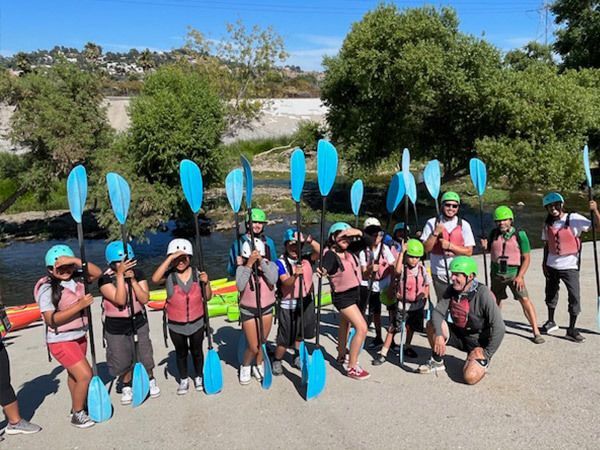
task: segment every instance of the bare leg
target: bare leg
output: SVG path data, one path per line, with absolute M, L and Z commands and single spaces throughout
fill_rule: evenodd
M 92 375 L 92 370 L 87 360 L 84 359 L 67 369 L 69 376 L 69 386 L 72 397 L 72 409 L 76 412 L 84 409 L 87 397 L 88 388 Z
M 463 368 L 463 373 L 464 379 L 467 384 L 472 385 L 477 384 L 485 376 L 486 372 L 486 368 L 481 365 L 477 360 L 481 360 L 485 359 L 485 355 L 481 347 L 477 347 L 468 354 L 467 360 Z
M 256 324 L 257 324 L 257 318 L 252 320 L 247 320 L 242 322 L 242 328 L 246 338 L 248 345 L 244 354 L 243 363 L 244 366 L 249 366 L 252 362 L 257 357 L 259 353 L 258 348 L 258 336 Z
M 365 320 L 357 305 L 352 305 L 342 310 L 341 315 L 354 327 L 356 331 L 351 343 L 349 367 L 352 368 L 358 364 L 358 356 L 367 334 L 367 325 Z
M 17 424 L 21 419 L 20 413 L 19 412 L 18 403 L 19 402 L 15 401 L 5 406 L 2 408 L 7 419 L 10 424 Z
M 524 314 L 531 325 L 534 336 L 541 334 L 537 325 L 537 318 L 535 308 L 533 304 L 530 299 L 526 297 L 520 300 L 520 301 Z

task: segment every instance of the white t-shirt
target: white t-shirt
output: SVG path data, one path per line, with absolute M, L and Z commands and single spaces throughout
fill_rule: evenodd
M 578 269 L 578 255 L 556 255 L 548 254 L 547 262 L 547 266 L 551 267 L 557 270 Z M 591 220 L 580 214 L 576 213 L 571 213 L 569 227 L 575 236 L 579 237 L 582 232 L 587 232 L 591 226 Z M 564 227 L 566 221 L 567 215 L 565 212 L 560 219 L 553 223 L 553 228 L 558 229 Z M 546 226 L 544 226 L 541 237 L 543 241 L 548 241 Z
M 388 276 L 383 279 L 378 281 L 379 280 L 373 280 L 371 291 L 374 292 L 379 292 L 387 288 L 391 280 L 391 276 Z M 393 266 L 395 264 L 396 260 L 393 254 L 388 246 L 384 245 L 382 252 L 380 257 L 385 260 L 389 264 Z M 359 254 L 359 259 L 361 267 L 364 270 L 368 266 L 370 261 L 368 263 L 366 253 L 363 249 Z M 381 244 L 379 244 L 373 252 L 373 258 L 377 257 L 380 253 L 380 248 Z M 364 277 L 360 284 L 363 286 L 369 286 L 369 277 Z
M 47 343 L 55 343 L 76 340 L 86 335 L 86 330 L 67 331 L 57 334 L 51 327 L 47 327 Z M 37 298 L 41 313 L 50 311 L 52 312 L 56 310 L 52 301 L 52 292 L 51 285 L 48 283 L 40 286 Z M 72 280 L 60 282 L 62 287 L 75 291 L 77 286 L 76 280 L 70 279 Z
M 430 253 L 430 263 L 432 273 L 445 282 L 447 282 L 446 277 L 446 269 L 443 256 L 432 253 Z M 475 247 L 475 239 L 470 225 L 466 220 L 462 219 L 462 235 L 465 247 Z M 431 236 L 435 229 L 436 223 L 436 218 L 434 217 L 427 221 L 422 232 L 421 239 L 424 242 Z M 456 216 L 450 220 L 446 220 L 443 216 L 441 222 L 449 234 L 458 226 L 458 217 Z M 446 256 L 448 267 L 453 259 L 453 256 Z

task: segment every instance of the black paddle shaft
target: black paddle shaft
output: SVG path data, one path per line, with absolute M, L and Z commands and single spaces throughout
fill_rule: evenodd
M 195 235 L 195 241 L 197 253 L 197 269 L 200 273 L 204 271 L 204 262 L 203 251 L 200 237 L 199 226 L 199 220 L 198 213 L 194 213 Z M 206 292 L 206 285 L 203 281 L 199 280 L 201 292 L 205 318 L 206 334 L 208 342 L 208 347 L 210 351 L 213 347 L 212 342 L 212 335 L 210 327 L 209 319 L 208 306 Z
M 78 221 L 77 226 L 78 241 L 82 266 L 84 290 L 86 296 L 89 292 L 89 288 L 88 283 L 89 277 L 87 260 L 85 253 L 82 224 Z M 90 340 L 90 348 L 92 360 L 92 367 L 94 376 L 98 375 L 97 368 L 95 346 L 91 306 L 86 309 L 86 313 L 88 318 L 88 328 Z
M 323 265 L 322 267 L 323 254 L 325 239 L 325 220 L 326 202 L 326 198 L 324 195 L 322 198 L 322 204 L 320 222 L 320 241 L 319 272 L 323 273 L 322 272 Z M 320 329 L 321 315 L 322 293 L 322 276 L 319 276 L 318 284 L 317 301 L 316 335 L 316 339 L 315 342 L 317 349 L 320 348 Z
M 138 352 L 138 338 L 137 329 L 135 321 L 134 309 L 133 290 L 132 285 L 130 280 L 124 279 L 127 286 L 128 300 L 130 312 L 130 317 L 133 335 L 134 347 L 134 363 L 137 363 L 139 361 Z M 121 225 L 121 232 L 124 251 L 124 258 L 123 262 L 128 261 L 127 236 L 127 231 L 125 225 Z
M 370 323 L 370 309 L 369 305 L 370 301 L 372 287 L 374 280 L 375 274 L 372 270 L 369 276 L 367 294 L 366 300 L 366 304 L 367 316 L 366 314 L 367 325 L 371 324 Z M 373 258 L 372 264 L 380 264 L 384 244 L 382 239 L 379 250 L 378 254 Z M 385 236 L 385 231 L 389 229 L 391 220 L 391 214 L 388 214 L 386 225 L 386 229 L 383 231 Z M 359 304 L 360 302 L 360 287 L 359 289 Z M 365 257 L 366 255 L 366 249 L 365 251 Z
M 255 285 L 255 292 L 259 323 L 257 328 L 259 335 L 259 348 L 258 346 L 259 353 L 261 345 L 265 343 L 264 334 L 264 330 L 262 316 L 263 316 L 261 303 L 260 298 L 261 294 L 260 289 L 258 269 L 256 262 L 253 266 L 253 274 Z M 248 224 L 250 232 L 250 246 L 252 253 L 255 249 L 255 245 L 254 240 L 255 236 L 253 228 L 252 213 L 251 208 L 248 208 Z
M 479 196 L 479 205 L 481 237 L 481 238 L 485 238 L 484 232 L 483 213 L 483 201 L 481 196 Z M 482 249 L 483 261 L 484 265 L 485 281 L 486 287 L 488 284 L 488 272 L 487 265 L 486 250 L 483 246 Z
M 450 284 L 450 279 L 448 265 L 446 254 L 444 250 L 442 248 L 442 253 L 445 271 L 446 277 L 446 282 Z M 435 202 L 437 218 L 435 222 L 434 223 L 434 228 L 431 233 L 435 232 L 435 228 L 439 222 L 441 222 L 440 218 L 441 218 L 439 206 L 437 198 L 436 197 Z
M 591 216 L 593 245 L 594 260 L 595 268 L 597 295 L 600 299 L 600 281 L 598 261 L 597 250 L 596 234 L 595 213 L 592 211 L 590 211 Z M 588 185 L 588 197 L 590 201 L 593 200 L 592 188 Z
M 297 245 L 297 259 L 302 266 L 302 262 L 302 250 L 301 227 L 301 223 L 300 202 L 296 202 L 296 211 Z M 300 282 L 299 287 L 299 297 L 298 301 L 300 306 L 301 332 L 301 339 L 303 342 L 305 338 L 304 327 L 304 314 L 303 293 L 304 273 L 303 270 L 299 278 Z
M 234 211 L 235 234 L 235 239 L 237 250 L 237 256 L 241 256 L 241 248 L 239 228 L 239 213 L 236 211 Z M 239 304 L 241 297 L 238 292 L 238 326 L 241 322 L 241 314 L 239 314 Z M 237 258 L 234 258 L 234 265 L 237 270 Z

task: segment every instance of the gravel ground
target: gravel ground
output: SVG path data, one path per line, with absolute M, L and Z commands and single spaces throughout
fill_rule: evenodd
M 600 365 L 597 358 L 600 341 L 595 325 L 596 303 L 591 246 L 585 244 L 582 265 L 583 312 L 579 323 L 587 340 L 581 345 L 564 340 L 564 327 L 567 323 L 566 292 L 562 290 L 557 317 L 561 330 L 540 346 L 530 342 L 531 334 L 517 301 L 506 300 L 503 311 L 508 332 L 484 380 L 474 387 L 461 383 L 461 371 L 464 355 L 452 349 L 446 360 L 448 371 L 438 375 L 418 375 L 402 369 L 393 361 L 376 368 L 370 366 L 371 356 L 363 352 L 360 359 L 373 376 L 365 382 L 353 381 L 341 375 L 334 361 L 338 318 L 332 310 L 325 310 L 321 331 L 327 359 L 327 386 L 322 396 L 309 402 L 304 401 L 297 371 L 284 363 L 284 376 L 275 378 L 271 391 L 263 391 L 257 382 L 243 388 L 238 384 L 235 363 L 235 348 L 239 333 L 237 324 L 228 324 L 221 317 L 212 321 L 224 372 L 224 392 L 212 397 L 193 391 L 182 397 L 176 396 L 173 347 L 166 350 L 161 337 L 160 313 L 149 313 L 157 366 L 155 373 L 163 392 L 159 399 L 150 399 L 136 410 L 119 405 L 117 393 L 111 392 L 115 410 L 112 420 L 88 430 L 76 430 L 69 425 L 68 413 L 70 406 L 65 373 L 56 362 L 47 363 L 41 326 L 16 333 L 8 341 L 14 387 L 18 390 L 23 414 L 45 427 L 42 433 L 30 436 L 9 436 L 0 446 L 7 448 L 65 448 L 124 448 L 128 447 L 171 448 L 340 448 L 599 448 Z M 528 287 L 538 311 L 540 325 L 547 318 L 543 304 L 543 279 L 540 272 L 541 251 L 535 250 Z M 420 359 L 407 361 L 412 368 L 429 357 L 424 336 L 415 336 L 415 343 Z M 105 374 L 104 350 L 98 345 L 101 372 Z

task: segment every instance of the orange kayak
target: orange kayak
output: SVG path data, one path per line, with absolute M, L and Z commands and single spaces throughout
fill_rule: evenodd
M 6 307 L 6 312 L 12 326 L 11 331 L 20 330 L 41 319 L 41 314 L 39 307 L 35 302 L 28 304 L 10 307 Z

